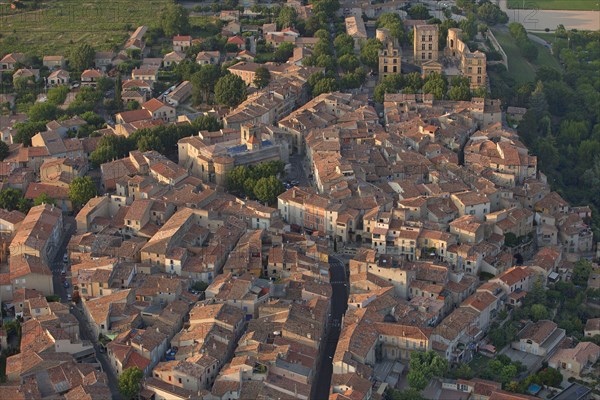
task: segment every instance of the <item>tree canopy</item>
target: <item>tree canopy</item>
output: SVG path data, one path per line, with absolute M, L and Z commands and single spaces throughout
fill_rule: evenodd
M 92 180 L 89 176 L 83 177 L 75 177 L 69 186 L 69 190 L 68 194 L 71 201 L 75 207 L 80 207 L 86 204 L 91 198 L 95 197 L 97 193 L 96 186 Z
M 433 377 L 443 377 L 448 368 L 448 362 L 434 351 L 428 351 L 426 352 L 412 352 L 410 357 L 409 372 L 407 377 L 410 387 L 419 391 L 425 389 Z
M 265 87 L 269 84 L 271 77 L 269 70 L 266 67 L 262 66 L 256 69 L 255 74 L 254 80 L 253 82 L 256 87 L 260 89 Z
M 228 74 L 218 80 L 215 86 L 215 98 L 218 103 L 230 107 L 235 107 L 244 101 L 247 97 L 246 84 L 238 75 Z
M 131 367 L 126 369 L 125 369 L 118 379 L 118 387 L 119 391 L 124 398 L 128 399 L 132 399 L 136 397 L 139 393 L 141 389 L 141 381 L 143 378 L 143 371 L 136 367 Z
M 71 53 L 69 57 L 70 66 L 74 69 L 78 71 L 82 71 L 89 68 L 93 65 L 95 56 L 95 52 L 94 48 L 90 45 L 86 43 L 81 43 L 72 49 Z
M 184 35 L 190 33 L 191 28 L 188 11 L 181 5 L 174 3 L 170 3 L 165 11 L 161 14 L 161 26 L 165 35 L 169 37 L 179 34 Z

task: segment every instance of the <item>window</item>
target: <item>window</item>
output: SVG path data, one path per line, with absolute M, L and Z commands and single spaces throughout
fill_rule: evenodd
M 422 35 L 421 40 L 421 41 L 425 41 L 425 35 Z
M 387 73 L 388 71 L 388 70 L 387 66 L 384 66 L 384 73 Z
M 422 46 L 422 50 L 425 50 L 425 45 L 423 42 Z
M 431 43 L 428 45 L 428 49 L 431 50 L 432 50 L 432 46 L 433 47 Z
M 429 39 L 427 40 L 432 41 L 433 40 L 433 36 L 431 35 L 429 35 Z

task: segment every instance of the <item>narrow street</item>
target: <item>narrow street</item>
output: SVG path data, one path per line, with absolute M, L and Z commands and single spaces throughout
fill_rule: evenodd
M 82 311 L 81 311 L 79 306 L 73 306 L 71 309 L 71 313 L 76 317 L 79 322 L 81 338 L 92 342 L 95 350 L 96 358 L 101 365 L 103 370 L 106 374 L 108 379 L 108 385 L 111 391 L 112 397 L 113 400 L 122 398 L 118 390 L 118 380 L 114 371 L 110 366 L 108 356 L 104 353 L 100 352 L 100 347 L 97 339 L 90 328 Z
M 329 330 L 325 341 L 325 345 L 322 358 L 316 374 L 316 383 L 313 392 L 313 400 L 324 399 L 329 398 L 329 393 L 333 370 L 332 360 L 335 353 L 340 334 L 342 318 L 347 308 L 348 294 L 348 290 L 345 265 L 342 260 L 331 255 L 329 256 L 330 272 L 330 279 L 332 287 L 331 312 L 329 322 Z
M 70 305 L 70 312 L 77 318 L 80 328 L 80 338 L 83 340 L 88 340 L 93 343 L 96 357 L 102 366 L 103 371 L 107 374 L 108 379 L 108 383 L 113 399 L 120 399 L 121 397 L 118 391 L 118 380 L 116 375 L 110 366 L 106 353 L 100 353 L 99 348 L 98 339 L 92 332 L 80 308 L 80 305 L 74 305 L 66 299 L 68 294 L 72 294 L 71 273 L 69 266 L 64 263 L 63 257 L 66 251 L 69 242 L 76 229 L 76 222 L 74 217 L 64 215 L 64 233 L 62 237 L 62 241 L 50 266 L 52 271 L 53 277 L 54 294 L 60 297 L 61 302 Z M 61 271 L 66 267 L 66 279 L 70 284 L 68 289 L 64 287 Z

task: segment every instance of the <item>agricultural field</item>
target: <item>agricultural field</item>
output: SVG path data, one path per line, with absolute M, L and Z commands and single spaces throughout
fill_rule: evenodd
M 536 8 L 544 10 L 568 10 L 581 11 L 600 10 L 599 0 L 507 0 L 508 9 L 531 9 Z
M 17 51 L 39 56 L 47 54 L 66 54 L 70 48 L 80 43 L 89 43 L 97 50 L 109 50 L 121 45 L 136 27 L 143 24 L 153 26 L 160 22 L 160 16 L 170 0 L 145 0 L 141 2 L 134 0 L 55 0 L 42 2 L 39 10 L 11 10 L 7 4 L 0 4 L 0 47 L 4 53 Z

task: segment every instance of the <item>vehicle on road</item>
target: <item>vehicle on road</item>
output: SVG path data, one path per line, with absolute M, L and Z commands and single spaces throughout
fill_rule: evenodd
M 69 288 L 69 282 L 67 281 L 66 280 L 63 284 L 64 288 Z
M 63 256 L 63 261 L 64 263 L 68 263 L 69 261 L 68 253 L 65 253 Z
M 71 294 L 67 294 L 67 299 L 68 301 L 72 301 L 72 295 Z

